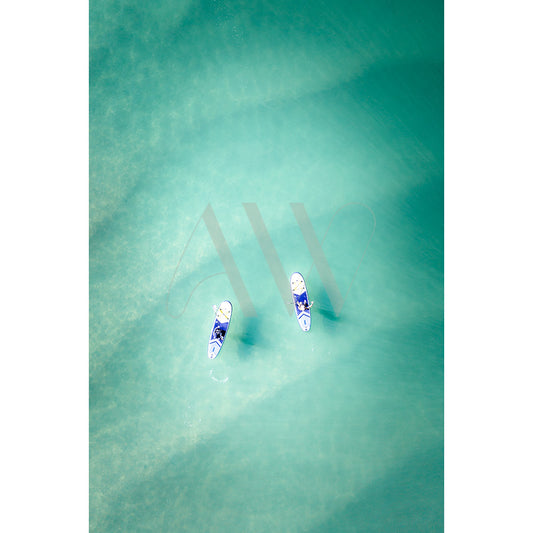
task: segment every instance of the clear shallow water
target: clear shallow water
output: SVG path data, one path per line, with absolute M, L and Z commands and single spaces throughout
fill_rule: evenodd
M 91 2 L 90 143 L 90 505 L 91 531 L 443 531 L 443 5 L 425 2 L 330 3 L 316 2 L 159 2 L 149 7 L 140 2 Z M 241 203 L 256 202 L 287 276 L 297 269 L 304 274 L 314 306 L 312 331 L 305 335 L 287 310 Z M 343 296 L 357 272 L 339 316 L 335 314 L 289 203 L 303 202 Z M 224 269 L 201 216 L 209 203 L 212 207 L 257 314 L 247 317 L 226 275 L 212 275 Z M 220 357 L 207 359 L 207 344 L 213 317 L 212 305 L 228 298 L 235 304 L 232 325 Z

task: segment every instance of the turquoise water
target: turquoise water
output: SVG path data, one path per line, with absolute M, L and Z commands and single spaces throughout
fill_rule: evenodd
M 443 531 L 443 4 L 423 1 L 340 2 L 92 1 L 90 5 L 90 529 L 95 532 L 140 531 L 321 531 L 400 532 Z M 291 202 L 302 202 L 345 302 L 336 314 L 291 208 Z M 210 204 L 255 310 L 253 317 L 238 299 L 202 217 Z M 286 301 L 281 296 L 242 203 L 256 203 L 287 277 Z M 303 333 L 287 310 L 289 276 L 294 270 L 303 272 L 313 304 L 311 332 Z M 212 305 L 230 299 L 235 310 L 226 342 L 217 360 L 207 359 L 207 343 L 214 316 Z

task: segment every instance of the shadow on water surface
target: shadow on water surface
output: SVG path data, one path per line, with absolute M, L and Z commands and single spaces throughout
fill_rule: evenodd
M 258 316 L 254 317 L 245 317 L 241 318 L 238 331 L 234 332 L 234 339 L 238 344 L 237 352 L 240 360 L 245 361 L 250 359 L 253 351 L 254 346 L 258 345 L 263 347 L 267 345 L 265 335 L 262 333 L 264 320 Z
M 328 329 L 336 329 L 338 325 L 345 321 L 345 318 L 341 312 L 338 316 L 335 312 L 327 294 L 324 288 L 321 285 L 320 288 L 315 290 L 316 295 L 312 309 L 312 314 L 318 314 L 325 319 L 324 326 Z

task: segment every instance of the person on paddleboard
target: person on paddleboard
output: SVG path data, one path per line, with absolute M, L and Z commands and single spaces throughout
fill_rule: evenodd
M 225 330 L 219 327 L 218 327 L 216 328 L 215 329 L 215 338 L 219 339 L 222 341 L 223 341 L 225 333 Z
M 307 300 L 302 301 L 304 302 L 298 302 L 298 309 L 301 311 L 308 311 L 312 306 L 314 302 L 313 300 L 309 305 Z

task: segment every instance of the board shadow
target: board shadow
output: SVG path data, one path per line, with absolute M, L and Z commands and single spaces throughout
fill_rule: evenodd
M 315 292 L 314 304 L 312 308 L 312 314 L 317 314 L 324 319 L 324 327 L 329 330 L 334 330 L 345 321 L 345 319 L 342 314 L 337 315 L 334 310 L 329 298 L 325 290 L 322 288 Z
M 236 332 L 235 339 L 238 343 L 237 354 L 241 361 L 246 361 L 251 359 L 254 346 L 259 345 L 263 347 L 267 346 L 266 337 L 264 334 L 264 321 L 259 315 L 254 317 L 244 317 L 241 321 L 241 326 L 238 332 Z

